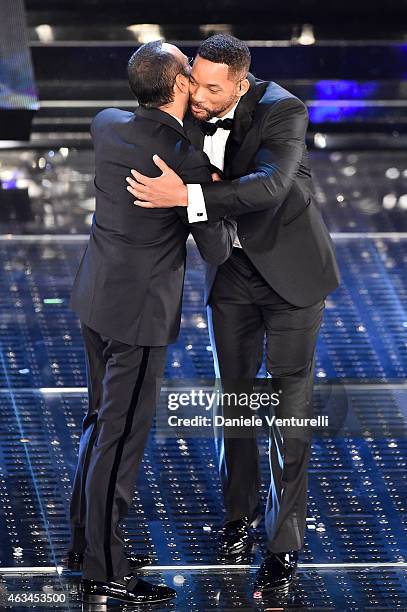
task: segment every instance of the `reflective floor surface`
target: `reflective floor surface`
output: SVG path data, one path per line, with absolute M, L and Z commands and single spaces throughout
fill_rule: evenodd
M 131 512 L 124 526 L 130 550 L 150 553 L 154 565 L 144 572 L 153 580 L 164 580 L 178 590 L 178 600 L 155 610 L 275 610 L 284 609 L 343 610 L 407 610 L 407 332 L 406 227 L 407 161 L 401 152 L 315 152 L 311 154 L 317 199 L 334 238 L 343 279 L 342 285 L 328 297 L 317 351 L 315 410 L 330 417 L 330 428 L 315 435 L 310 466 L 306 544 L 300 558 L 298 578 L 287 597 L 277 601 L 252 599 L 252 584 L 265 544 L 263 522 L 256 532 L 250 555 L 231 568 L 216 553 L 216 532 L 222 523 L 223 513 L 211 431 L 188 436 L 164 427 L 168 390 L 190 388 L 199 381 L 209 386 L 213 377 L 212 358 L 202 300 L 203 265 L 192 242 L 189 248 L 181 333 L 178 342 L 170 347 L 163 389 L 156 422 L 148 444 Z M 82 420 L 87 404 L 84 356 L 78 320 L 67 305 L 73 278 L 86 243 L 94 205 L 93 193 L 92 154 L 89 149 L 46 149 L 0 152 L 0 178 L 8 195 L 8 208 L 2 207 L 0 246 L 0 408 L 0 576 L 0 605 L 18 610 L 29 607 L 74 610 L 83 608 L 78 593 L 79 575 L 68 574 L 62 565 L 69 539 L 68 507 Z M 262 495 L 265 500 L 268 486 L 267 443 L 265 432 L 259 434 L 263 475 Z
M 407 476 L 407 420 L 405 281 L 402 271 L 407 242 L 403 237 L 357 239 L 350 234 L 335 240 L 344 280 L 342 287 L 329 297 L 319 343 L 315 400 L 315 410 L 331 416 L 331 431 L 314 439 L 309 478 L 309 498 L 306 545 L 301 557 L 298 583 L 290 595 L 290 606 L 317 609 L 390 609 L 407 606 L 406 562 Z M 86 240 L 80 236 L 6 238 L 0 242 L 3 275 L 1 290 L 2 306 L 0 330 L 1 418 L 0 509 L 4 524 L 0 541 L 4 588 L 19 592 L 34 588 L 33 578 L 13 577 L 6 572 L 32 567 L 52 572 L 36 580 L 35 592 L 69 591 L 69 610 L 80 607 L 77 594 L 78 576 L 58 575 L 69 539 L 68 506 L 82 419 L 87 405 L 84 358 L 77 318 L 67 308 L 69 289 Z M 149 552 L 154 559 L 153 578 L 158 578 L 157 572 L 179 590 L 179 599 L 167 609 L 189 610 L 268 609 L 269 602 L 254 602 L 250 588 L 264 545 L 263 526 L 258 529 L 251 557 L 242 560 L 240 568 L 226 568 L 216 552 L 216 531 L 222 520 L 221 498 L 210 431 L 203 437 L 186 437 L 164 431 L 158 418 L 143 461 L 143 467 L 132 510 L 125 526 L 131 550 Z M 165 415 L 168 389 L 213 377 L 210 347 L 202 308 L 202 266 L 194 246 L 190 244 L 183 316 L 183 329 L 178 342 L 170 349 L 159 415 Z M 261 440 L 265 498 L 268 482 L 265 436 Z

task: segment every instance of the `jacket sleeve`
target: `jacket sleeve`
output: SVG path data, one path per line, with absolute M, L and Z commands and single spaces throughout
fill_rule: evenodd
M 212 264 L 219 265 L 228 259 L 232 251 L 234 240 L 237 234 L 237 225 L 236 221 L 230 218 L 224 218 L 220 221 L 216 222 L 200 222 L 192 224 L 186 222 L 189 227 L 190 231 L 193 236 L 200 254 L 205 261 Z
M 288 98 L 277 102 L 265 116 L 261 128 L 261 144 L 254 158 L 254 171 L 250 174 L 233 180 L 202 184 L 203 193 L 209 221 L 215 221 L 226 215 L 232 215 L 237 216 L 271 208 L 277 210 L 284 201 L 292 185 L 295 176 L 297 172 L 304 152 L 306 131 L 308 126 L 308 112 L 305 104 L 296 98 Z
M 225 261 L 230 255 L 233 247 L 233 243 L 237 233 L 237 225 L 236 221 L 230 218 L 220 218 L 214 221 L 191 223 L 189 224 L 185 207 L 177 207 L 176 209 L 182 220 L 193 236 L 199 251 L 203 259 L 209 263 L 219 265 Z M 210 165 L 207 157 L 203 152 L 196 150 L 192 145 L 187 154 L 178 166 L 176 170 L 182 179 L 184 183 L 198 183 L 211 181 Z

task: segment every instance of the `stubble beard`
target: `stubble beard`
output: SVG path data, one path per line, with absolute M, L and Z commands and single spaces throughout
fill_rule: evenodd
M 196 113 L 190 108 L 192 114 L 194 118 L 198 119 L 200 121 L 208 121 L 214 117 L 218 116 L 225 112 L 228 108 L 232 107 L 235 102 L 237 101 L 235 96 L 232 95 L 223 105 L 215 109 L 211 110 L 201 106 L 194 103 L 192 99 L 190 101 L 190 107 L 192 103 L 193 104 L 202 110 L 205 111 L 205 115 L 200 113 Z

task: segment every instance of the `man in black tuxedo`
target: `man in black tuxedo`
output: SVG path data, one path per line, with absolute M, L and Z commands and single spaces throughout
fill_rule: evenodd
M 129 189 L 139 207 L 160 209 L 177 204 L 187 207 L 189 220 L 219 220 L 225 213 L 238 217 L 238 234 L 231 257 L 221 266 L 207 266 L 205 299 L 208 305 L 208 320 L 216 370 L 226 391 L 250 389 L 262 362 L 264 341 L 266 337 L 266 361 L 272 387 L 279 395 L 280 402 L 275 416 L 312 417 L 312 394 L 316 343 L 327 295 L 339 286 L 340 278 L 333 244 L 323 220 L 314 195 L 305 141 L 308 119 L 307 109 L 303 102 L 275 82 L 260 81 L 248 72 L 251 59 L 247 44 L 233 37 L 220 34 L 209 38 L 201 44 L 190 75 L 190 112 L 185 119 L 186 132 L 192 143 L 204 150 L 224 180 L 212 183 L 186 185 L 162 160 L 155 161 L 164 174 L 154 181 L 138 170 L 132 170 L 133 178 L 128 177 Z M 299 550 L 303 547 L 307 505 L 307 473 L 312 437 L 310 427 L 272 427 L 270 431 L 271 482 L 265 516 L 268 540 L 266 556 L 256 577 L 255 591 L 260 592 L 288 585 L 295 575 Z M 256 432 L 249 427 L 241 437 L 223 435 L 222 444 L 218 447 L 226 517 L 220 536 L 220 550 L 226 554 L 240 554 L 248 548 L 250 526 L 258 525 L 260 476 Z M 235 406 L 226 411 L 232 416 Z
M 128 71 L 130 85 L 140 105 L 135 114 L 110 107 L 97 114 L 91 125 L 95 154 L 96 207 L 89 240 L 74 282 L 70 305 L 80 318 L 86 353 L 89 394 L 89 410 L 84 420 L 70 509 L 72 537 L 68 559 L 71 569 L 83 569 L 82 591 L 85 602 L 105 603 L 109 597 L 136 603 L 152 603 L 172 598 L 176 591 L 162 585 L 153 585 L 130 573 L 145 561 L 126 555 L 120 521 L 126 517 L 132 500 L 137 474 L 154 414 L 165 364 L 167 345 L 176 341 L 179 332 L 185 267 L 187 237 L 191 231 L 203 259 L 214 265 L 222 264 L 231 253 L 237 223 L 226 220 L 190 224 L 184 208 L 151 211 L 131 206 L 131 195 L 120 187 L 132 166 L 136 164 L 146 172 L 159 174 L 151 158 L 156 152 L 176 169 L 185 182 L 206 182 L 212 180 L 207 158 L 188 141 L 183 128 L 183 119 L 189 99 L 189 60 L 177 47 L 157 41 L 142 46 L 129 58 Z

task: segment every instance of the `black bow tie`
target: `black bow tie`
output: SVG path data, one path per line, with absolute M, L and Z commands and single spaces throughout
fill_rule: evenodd
M 214 135 L 218 128 L 221 128 L 225 130 L 231 130 L 233 125 L 233 118 L 228 118 L 223 120 L 221 119 L 215 122 L 201 122 L 201 128 L 204 134 L 210 136 Z

